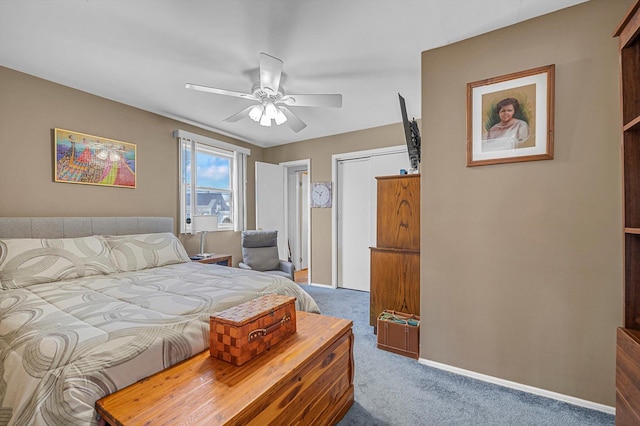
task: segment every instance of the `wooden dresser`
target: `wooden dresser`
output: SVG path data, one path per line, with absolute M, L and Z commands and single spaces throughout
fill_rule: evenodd
M 420 174 L 377 177 L 377 217 L 376 246 L 370 248 L 371 263 L 370 302 L 370 325 L 374 326 L 375 331 L 377 317 L 383 310 L 388 309 L 419 315 L 420 311 Z
M 212 357 L 207 350 L 185 361 L 97 401 L 96 406 L 98 413 L 110 425 L 117 426 L 150 425 L 261 425 L 316 425 L 323 426 L 336 424 L 350 408 L 354 400 L 354 374 L 352 321 L 304 312 L 297 312 L 297 332 L 245 364 L 239 367 Z
M 640 73 L 640 1 L 637 1 L 630 9 L 613 35 L 619 38 L 622 123 L 622 148 L 624 233 L 624 327 L 619 328 L 617 334 L 616 373 L 616 425 L 640 425 L 640 419 L 640 81 L 638 77 Z

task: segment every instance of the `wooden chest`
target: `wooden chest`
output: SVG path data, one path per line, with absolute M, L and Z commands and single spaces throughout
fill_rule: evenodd
M 239 366 L 254 358 L 296 331 L 296 322 L 295 297 L 271 294 L 263 296 L 228 309 L 210 317 L 210 355 L 217 358 L 233 364 Z
M 254 426 L 275 425 L 310 425 L 324 426 L 337 424 L 354 402 L 354 369 L 352 321 L 304 312 L 298 312 L 297 332 L 259 357 L 256 361 L 238 367 L 210 356 L 209 350 L 97 401 L 96 406 L 98 413 L 109 425 L 132 426 L 152 425 L 157 426 L 190 425 L 195 426 L 240 425 Z

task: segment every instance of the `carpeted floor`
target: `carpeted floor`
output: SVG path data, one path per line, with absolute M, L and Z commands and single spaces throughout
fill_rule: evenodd
M 400 426 L 431 425 L 437 426 L 486 425 L 497 426 L 534 425 L 557 426 L 582 425 L 614 425 L 614 416 L 476 380 L 423 365 L 412 359 L 376 348 L 376 338 L 369 324 L 369 293 L 343 289 L 335 289 L 303 285 L 304 289 L 314 297 L 324 314 L 353 320 L 355 339 L 354 349 L 355 371 L 355 403 L 338 426 Z

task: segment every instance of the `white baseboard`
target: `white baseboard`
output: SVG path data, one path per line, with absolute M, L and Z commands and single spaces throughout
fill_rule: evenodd
M 331 285 L 315 283 L 310 283 L 307 285 L 318 287 L 331 289 L 335 289 L 336 288 Z
M 558 393 L 498 378 L 471 371 L 429 360 L 421 358 L 417 361 L 425 365 L 457 374 L 469 377 L 486 382 L 521 391 L 545 397 L 578 406 L 610 414 L 615 415 L 615 407 L 613 407 Z

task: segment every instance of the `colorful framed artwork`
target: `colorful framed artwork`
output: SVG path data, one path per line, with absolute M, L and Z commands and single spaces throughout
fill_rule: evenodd
M 130 188 L 136 188 L 136 145 L 128 143 L 67 130 L 56 128 L 54 132 L 54 178 L 55 182 L 73 183 Z
M 466 84 L 467 85 L 467 167 L 471 166 L 553 159 L 554 113 L 554 94 L 555 64 Z

